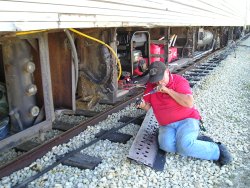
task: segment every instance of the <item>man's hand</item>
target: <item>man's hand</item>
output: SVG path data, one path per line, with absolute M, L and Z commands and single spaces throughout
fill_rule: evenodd
M 144 99 L 140 98 L 138 98 L 136 102 L 136 108 L 146 110 L 146 111 L 150 109 L 149 108 L 152 106 L 150 104 L 145 102 Z
M 157 91 L 163 93 L 167 93 L 168 94 L 170 89 L 163 85 L 158 85 L 156 88 Z
M 192 95 L 190 94 L 182 94 L 177 92 L 172 89 L 170 89 L 163 85 L 158 85 L 156 89 L 157 89 L 158 92 L 165 93 L 172 97 L 176 102 L 185 107 L 192 108 L 193 106 L 193 102 L 194 100 Z
M 141 109 L 145 107 L 146 105 L 145 101 L 141 98 L 137 98 L 136 101 L 136 108 L 141 108 Z

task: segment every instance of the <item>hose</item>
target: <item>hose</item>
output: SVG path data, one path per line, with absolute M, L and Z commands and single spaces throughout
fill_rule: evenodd
M 79 63 L 76 49 L 73 38 L 68 30 L 69 29 L 66 29 L 64 30 L 69 40 L 71 46 L 73 58 L 75 69 L 75 92 L 77 91 L 78 77 L 78 65 Z

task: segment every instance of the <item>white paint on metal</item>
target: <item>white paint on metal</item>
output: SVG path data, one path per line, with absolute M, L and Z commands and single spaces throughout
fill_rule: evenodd
M 66 0 L 10 0 L 8 1 L 0 0 L 0 31 L 22 31 L 26 30 L 45 29 L 70 28 L 70 27 L 79 28 L 104 27 L 115 27 L 138 26 L 146 27 L 163 26 L 243 26 L 250 21 L 247 16 L 248 11 L 247 0 L 239 0 L 235 1 L 229 0 L 191 0 L 187 1 L 179 0 L 139 0 L 135 1 L 129 0 L 124 1 L 108 0 L 74 0 L 70 1 Z

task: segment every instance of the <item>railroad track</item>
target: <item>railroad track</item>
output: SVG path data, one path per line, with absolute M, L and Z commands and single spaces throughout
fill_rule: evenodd
M 117 104 L 111 108 L 105 111 L 95 115 L 94 117 L 88 119 L 82 123 L 69 129 L 64 129 L 64 132 L 57 137 L 52 139 L 41 145 L 24 153 L 24 154 L 0 168 L 0 178 L 10 175 L 13 172 L 23 168 L 29 165 L 34 161 L 39 158 L 40 158 L 53 148 L 55 146 L 65 143 L 78 134 L 83 131 L 89 126 L 93 126 L 99 122 L 105 120 L 109 115 L 118 111 L 124 108 L 128 105 L 134 102 L 136 98 L 140 97 L 142 93 L 141 93 L 129 98 L 124 101 Z M 225 50 L 221 50 L 209 55 L 205 58 L 195 62 L 190 63 L 189 65 L 173 71 L 175 73 L 180 74 L 187 78 L 190 82 L 191 87 L 192 87 L 208 74 L 218 65 L 221 60 L 225 59 L 229 52 Z M 69 153 L 62 157 L 57 159 L 56 162 L 47 168 L 44 169 L 36 175 L 29 178 L 22 183 L 15 187 L 23 187 L 32 181 L 64 161 L 74 154 L 79 153 L 83 149 L 95 143 L 112 132 L 114 132 L 123 127 L 127 125 L 127 123 L 125 123 L 120 126 L 116 128 L 110 130 L 110 132 L 105 133 L 96 139 Z M 128 121 L 129 124 L 132 121 Z
M 93 166 L 93 156 L 89 156 L 83 155 L 80 154 L 80 151 L 90 146 L 103 139 L 107 139 L 111 134 L 116 133 L 117 133 L 117 131 L 131 123 L 134 123 L 139 120 L 146 115 L 144 114 L 142 114 L 137 117 L 133 118 L 129 118 L 129 120 L 117 127 L 109 130 L 105 131 L 97 136 L 97 138 L 82 146 L 77 149 L 72 151 L 68 153 L 63 156 L 58 156 L 56 162 L 49 166 L 45 168 L 41 171 L 35 175 L 27 179 L 23 182 L 15 186 L 16 188 L 25 187 L 27 184 L 41 176 L 52 169 L 56 166 L 62 163 L 65 164 L 79 167 L 86 168 L 90 167 L 90 169 L 93 169 L 92 166 L 94 167 L 100 163 L 101 161 L 101 159 L 96 159 L 95 161 L 96 165 L 94 164 Z M 81 160 L 84 160 L 86 157 L 88 161 L 92 161 L 88 164 L 84 164 L 80 163 L 83 161 L 79 161 L 79 164 L 76 164 L 77 161 L 73 159 L 77 158 Z M 70 158 L 74 157 L 70 160 L 72 161 L 66 161 Z M 128 137 L 129 139 L 131 138 L 129 137 Z

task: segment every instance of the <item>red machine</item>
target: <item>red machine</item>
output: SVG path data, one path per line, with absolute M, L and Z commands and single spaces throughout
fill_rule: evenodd
M 165 51 L 164 49 L 164 45 L 160 44 L 150 44 L 150 52 L 152 57 L 150 58 L 151 62 L 151 63 L 157 61 L 165 62 L 164 61 L 164 57 L 163 59 Z M 168 59 L 168 63 L 170 63 L 177 59 L 177 48 L 175 47 L 170 47 L 169 50 Z
M 142 55 L 142 54 L 141 50 L 133 50 L 132 53 L 133 70 L 133 75 L 137 75 L 139 76 L 143 75 L 143 73 L 147 70 L 148 66 L 148 58 L 144 58 Z
M 177 48 L 175 47 L 170 47 L 169 50 L 168 59 L 168 63 L 170 63 L 177 59 L 178 58 L 177 55 Z
M 139 57 L 137 62 L 136 65 L 135 67 L 134 65 L 134 68 L 133 75 L 137 75 L 139 76 L 143 75 L 143 73 L 147 70 L 148 66 L 148 58 Z
M 151 59 L 150 57 L 151 63 L 152 63 L 156 61 L 159 61 L 163 60 L 164 62 L 163 58 L 160 57 L 160 54 L 163 52 L 164 55 L 164 50 L 163 46 L 164 47 L 163 45 L 153 44 L 151 42 L 150 47 Z

